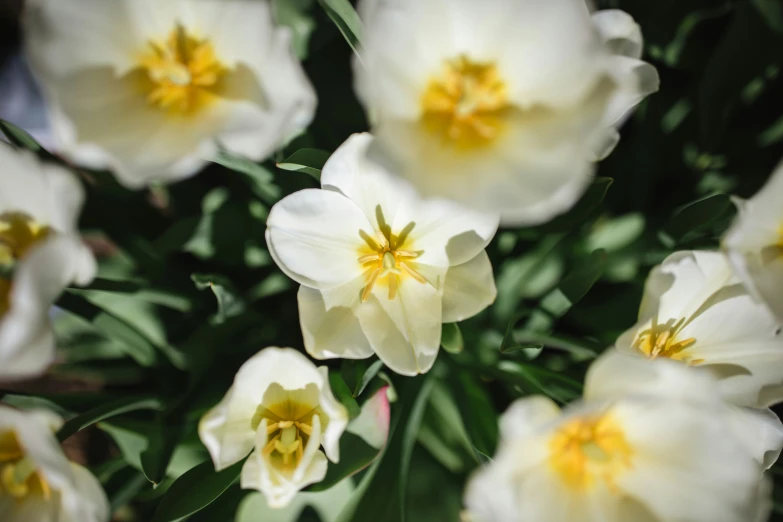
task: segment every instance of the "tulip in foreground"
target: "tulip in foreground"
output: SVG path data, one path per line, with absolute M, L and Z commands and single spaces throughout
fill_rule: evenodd
M 757 194 L 747 201 L 735 199 L 739 214 L 735 222 L 723 239 L 723 247 L 738 275 L 753 296 L 768 306 L 779 321 L 783 321 L 783 207 L 780 203 L 783 196 L 783 162 L 773 173 L 767 183 Z
M 288 196 L 273 207 L 268 218 L 266 237 L 271 255 L 284 272 L 302 285 L 299 291 L 299 311 L 306 349 L 315 359 L 334 358 L 362 359 L 377 354 L 389 368 L 401 374 L 412 375 L 429 371 L 440 347 L 442 323 L 459 321 L 475 315 L 494 301 L 496 293 L 491 264 L 484 249 L 495 234 L 498 224 L 497 216 L 473 211 L 449 201 L 421 199 L 408 183 L 393 176 L 366 158 L 366 151 L 374 139 L 368 134 L 357 134 L 348 139 L 325 164 L 321 177 L 322 189 L 306 189 Z
M 207 448 L 218 471 L 241 461 L 251 452 L 242 469 L 241 488 L 259 490 L 264 494 L 271 507 L 282 507 L 289 503 L 295 494 L 307 485 L 321 481 L 327 472 L 328 460 L 337 462 L 339 458 L 339 440 L 348 422 L 348 412 L 334 397 L 331 391 L 326 367 L 317 368 L 303 355 L 294 349 L 270 347 L 263 350 L 243 364 L 236 376 L 233 385 L 220 403 L 204 416 L 199 427 L 200 438 Z
M 41 162 L 31 152 L 19 152 L 0 142 L 0 380 L 20 379 L 43 373 L 54 357 L 55 343 L 48 315 L 51 306 L 66 286 L 74 282 L 83 285 L 89 283 L 95 275 L 96 265 L 92 254 L 79 238 L 77 224 L 84 197 L 83 190 L 75 176 L 61 167 Z
M 113 169 L 122 183 L 131 188 L 188 177 L 216 156 L 220 147 L 259 161 L 308 124 L 315 109 L 315 95 L 291 48 L 291 32 L 274 24 L 268 2 L 237 0 L 30 0 L 25 7 L 25 35 L 28 55 L 49 103 L 52 123 L 62 152 L 87 167 Z
M 88 470 L 66 459 L 53 433 L 63 422 L 51 413 L 44 411 L 22 412 L 0 405 L 0 519 L 4 522 L 108 522 L 110 513 L 108 500 L 98 481 Z
M 528 397 L 514 402 L 501 419 L 501 442 L 493 461 L 473 476 L 464 499 L 473 522 L 747 522 L 762 520 L 770 506 L 762 478 L 762 468 L 738 433 L 730 412 L 709 375 L 690 372 L 686 367 L 669 360 L 652 361 L 612 351 L 593 364 L 587 375 L 583 401 L 562 410 L 546 396 Z M 747 431 L 764 425 L 750 424 L 742 428 Z
M 620 337 L 615 345 L 619 350 L 651 358 L 671 358 L 691 367 L 695 371 L 707 371 L 718 379 L 722 395 L 733 404 L 758 408 L 770 406 L 783 400 L 783 338 L 777 321 L 764 305 L 758 302 L 743 288 L 724 255 L 718 252 L 686 251 L 673 254 L 650 273 L 639 313 L 639 322 Z
M 378 140 L 370 153 L 410 180 L 426 196 L 446 197 L 477 209 L 500 213 L 503 224 L 539 224 L 567 210 L 579 198 L 592 178 L 594 161 L 608 154 L 620 138 L 616 128 L 636 104 L 659 87 L 656 69 L 640 59 L 643 44 L 640 28 L 626 12 L 612 10 L 590 13 L 584 0 L 361 0 L 359 7 L 365 27 L 360 58 L 355 61 L 356 90 L 366 108 Z

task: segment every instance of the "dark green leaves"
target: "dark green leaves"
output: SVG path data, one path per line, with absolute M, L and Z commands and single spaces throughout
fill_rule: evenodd
M 21 128 L 7 121 L 0 119 L 0 130 L 8 139 L 11 143 L 19 147 L 31 150 L 36 152 L 42 150 L 41 146 L 34 138 Z
M 340 459 L 338 463 L 330 462 L 327 469 L 327 473 L 325 477 L 322 481 L 311 486 L 307 491 L 323 491 L 329 489 L 342 480 L 357 473 L 370 465 L 380 454 L 380 450 L 374 448 L 369 445 L 360 437 L 348 432 L 344 432 L 340 439 Z
M 112 417 L 139 410 L 159 410 L 163 408 L 160 400 L 154 397 L 147 396 L 145 397 L 134 397 L 116 400 L 74 417 L 64 424 L 57 434 L 58 439 L 62 441 L 68 438 L 79 431 L 99 422 Z
M 234 287 L 233 283 L 225 276 L 213 274 L 193 274 L 192 278 L 197 287 L 202 290 L 209 288 L 213 293 L 217 301 L 218 309 L 217 314 L 212 318 L 213 324 L 222 324 L 226 319 L 242 314 L 245 309 L 245 303 Z
M 195 467 L 184 474 L 171 485 L 166 494 L 162 499 L 153 517 L 151 522 L 167 522 L 174 521 L 193 514 L 209 505 L 224 493 L 239 477 L 244 461 L 239 462 L 220 472 L 215 472 L 214 467 L 210 460 Z
M 362 39 L 363 31 L 362 23 L 358 15 L 351 4 L 348 0 L 319 0 L 319 2 L 327 14 L 338 28 L 352 49 L 357 52 Z
M 442 326 L 442 330 L 441 345 L 447 352 L 456 354 L 462 352 L 464 348 L 464 339 L 457 323 L 444 323 Z
M 277 164 L 277 167 L 283 170 L 305 173 L 320 181 L 321 170 L 331 154 L 322 150 L 308 148 L 304 148 L 297 151 L 287 158 Z
M 692 234 L 700 231 L 719 218 L 726 217 L 733 208 L 729 196 L 722 194 L 715 194 L 692 203 L 678 210 L 661 232 L 660 238 L 666 246 L 672 247 L 681 243 Z

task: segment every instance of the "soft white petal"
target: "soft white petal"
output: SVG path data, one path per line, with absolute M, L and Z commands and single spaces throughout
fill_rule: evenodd
M 592 19 L 601 34 L 602 37 L 614 54 L 620 55 L 636 59 L 641 58 L 643 47 L 643 40 L 640 26 L 634 20 L 629 14 L 617 9 L 600 10 L 592 14 Z
M 253 417 L 260 403 L 254 403 L 252 399 L 236 394 L 232 386 L 218 405 L 214 407 L 201 418 L 199 425 L 199 436 L 202 442 L 209 452 L 216 470 L 222 470 L 238 462 L 247 456 L 253 448 L 255 443 L 254 432 L 252 428 Z
M 548 397 L 542 396 L 532 396 L 515 400 L 503 414 L 500 421 L 500 432 L 503 439 L 512 440 L 530 435 L 542 429 L 560 417 L 561 411 L 557 404 Z
M 372 397 L 363 404 L 359 415 L 348 424 L 347 431 L 359 436 L 371 446 L 379 450 L 385 446 L 389 435 L 390 421 L 390 406 L 387 394 L 388 386 L 384 386 Z
M 324 425 L 322 436 L 320 442 L 323 447 L 327 457 L 333 462 L 338 462 L 340 457 L 339 450 L 339 440 L 346 428 L 349 421 L 349 415 L 346 407 L 341 404 L 334 396 L 329 383 L 328 367 L 322 366 L 317 369 L 322 377 L 323 384 L 320 389 L 319 406 L 321 410 L 325 415 L 319 422 Z
M 105 492 L 95 476 L 89 470 L 75 463 L 71 463 L 71 467 L 74 481 L 74 490 L 63 492 L 61 497 L 62 507 L 61 522 L 107 522 L 110 518 L 111 509 Z
M 395 298 L 390 300 L 385 294 L 385 288 L 376 287 L 366 302 L 362 303 L 357 309 L 360 322 L 374 350 L 381 360 L 392 370 L 403 375 L 414 375 L 427 372 L 434 363 L 440 345 L 442 317 L 442 302 L 441 293 L 431 285 L 420 283 L 409 277 L 404 277 Z
M 455 266 L 450 267 L 446 273 L 443 294 L 443 303 L 442 322 L 457 322 L 474 316 L 492 304 L 496 298 L 497 294 L 491 263 L 486 253 L 483 251 L 468 262 Z
M 768 408 L 760 409 L 737 407 L 731 407 L 729 411 L 728 421 L 732 423 L 737 436 L 747 449 L 765 469 L 769 469 L 777 460 L 783 448 L 783 424 L 778 416 Z
M 373 350 L 365 334 L 353 309 L 345 306 L 336 306 L 327 310 L 322 291 L 300 286 L 298 298 L 300 321 L 305 347 L 310 355 L 317 359 L 341 358 L 352 359 L 364 359 L 373 355 Z
M 335 287 L 356 279 L 363 271 L 358 259 L 361 255 L 360 248 L 364 244 L 360 232 L 372 233 L 372 227 L 360 209 L 346 197 L 335 192 L 315 189 L 307 189 L 292 194 L 275 204 L 268 217 L 266 237 L 270 252 L 278 265 L 287 275 L 305 286 L 321 289 Z
M 55 342 L 49 319 L 49 309 L 67 285 L 77 280 L 88 282 L 94 273 L 95 262 L 85 251 L 85 247 L 78 239 L 68 236 L 54 235 L 33 248 L 17 265 L 11 285 L 10 309 L 0 320 L 0 379 L 20 379 L 43 373 L 54 358 Z

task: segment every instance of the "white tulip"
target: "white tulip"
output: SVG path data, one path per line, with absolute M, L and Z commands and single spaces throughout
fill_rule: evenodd
M 222 470 L 242 460 L 252 451 L 242 469 L 241 486 L 246 489 L 256 489 L 263 493 L 271 507 L 284 507 L 303 487 L 323 480 L 327 470 L 327 458 L 336 463 L 339 459 L 339 440 L 348 422 L 348 410 L 333 397 L 326 367 L 317 368 L 302 354 L 293 349 L 271 347 L 263 350 L 243 364 L 236 376 L 233 384 L 222 401 L 203 417 L 199 426 L 199 435 L 210 454 L 217 470 Z
M 30 0 L 26 6 L 25 26 L 27 53 L 50 104 L 51 119 L 63 152 L 81 164 L 94 168 L 112 168 L 127 187 L 136 188 L 160 181 L 173 181 L 191 175 L 217 154 L 219 146 L 259 161 L 308 124 L 314 114 L 315 94 L 292 50 L 290 30 L 275 26 L 267 1 L 250 0 Z
M 21 379 L 42 373 L 53 360 L 55 345 L 48 314 L 51 306 L 65 287 L 72 283 L 88 284 L 96 273 L 96 263 L 90 251 L 78 238 L 77 223 L 84 197 L 82 187 L 72 174 L 61 167 L 41 162 L 31 152 L 18 152 L 0 143 L 0 379 Z
M 639 322 L 620 337 L 615 345 L 619 350 L 652 358 L 671 358 L 693 367 L 694 371 L 707 371 L 717 378 L 723 397 L 738 406 L 765 407 L 783 400 L 783 340 L 778 323 L 764 305 L 755 301 L 735 276 L 725 256 L 718 252 L 685 251 L 673 254 L 649 274 L 639 314 Z
M 67 460 L 53 434 L 60 427 L 62 420 L 48 411 L 22 412 L 0 405 L 0 519 L 4 522 L 108 522 L 110 513 L 108 500 L 98 481 L 88 470 Z
M 629 14 L 614 10 L 591 13 L 583 0 L 361 0 L 359 8 L 365 27 L 360 58 L 355 61 L 356 89 L 369 114 L 377 141 L 370 154 L 410 180 L 425 196 L 447 197 L 482 211 L 499 212 L 505 225 L 542 223 L 570 208 L 588 185 L 594 171 L 593 161 L 608 154 L 620 138 L 615 128 L 635 105 L 659 87 L 656 69 L 640 59 L 642 48 L 641 32 Z
M 495 300 L 496 292 L 491 265 L 484 249 L 495 233 L 498 225 L 497 216 L 475 212 L 448 201 L 420 199 L 411 186 L 366 159 L 366 152 L 373 139 L 368 133 L 351 136 L 324 165 L 321 178 L 322 189 L 302 190 L 283 199 L 272 208 L 267 221 L 266 240 L 272 256 L 283 271 L 302 285 L 299 291 L 300 320 L 306 349 L 315 358 L 367 359 L 375 352 L 391 370 L 407 375 L 427 372 L 433 364 L 440 346 L 442 323 L 459 321 L 477 314 Z
M 524 398 L 513 403 L 501 419 L 501 440 L 494 461 L 474 475 L 464 497 L 473 522 L 739 522 L 761 520 L 769 504 L 762 495 L 762 468 L 735 431 L 731 409 L 721 399 L 712 378 L 668 360 L 649 361 L 612 350 L 588 370 L 583 401 L 562 411 L 550 399 L 540 396 Z M 749 431 L 758 425 L 750 423 L 745 429 Z
M 778 320 L 783 322 L 783 208 L 780 204 L 780 199 L 783 195 L 783 163 L 781 163 L 763 188 L 753 197 L 747 201 L 735 199 L 739 214 L 734 224 L 726 234 L 723 240 L 723 247 L 737 273 L 751 294 L 760 301 L 766 303 Z

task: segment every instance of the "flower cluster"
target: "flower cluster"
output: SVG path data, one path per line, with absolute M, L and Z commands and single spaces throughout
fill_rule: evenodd
M 476 317 L 492 305 L 498 294 L 488 248 L 500 227 L 541 225 L 570 210 L 589 187 L 597 166 L 620 141 L 619 127 L 639 103 L 660 87 L 656 68 L 642 60 L 642 31 L 630 15 L 618 10 L 593 11 L 584 0 L 359 0 L 363 34 L 352 68 L 356 92 L 372 131 L 350 135 L 318 169 L 320 188 L 304 188 L 277 199 L 263 215 L 269 262 L 299 285 L 297 300 L 303 350 L 270 346 L 244 359 L 223 399 L 198 410 L 198 435 L 209 470 L 220 476 L 235 470 L 241 488 L 259 491 L 271 509 L 288 507 L 303 489 L 348 478 L 378 460 L 392 433 L 392 387 L 436 367 L 445 325 Z M 501 419 L 499 447 L 493 459 L 471 475 L 464 497 L 465 518 L 473 522 L 741 522 L 765 520 L 771 507 L 767 471 L 783 450 L 783 424 L 769 408 L 783 401 L 783 250 L 783 165 L 755 198 L 736 202 L 740 215 L 725 236 L 720 250 L 675 251 L 649 273 L 637 321 L 588 368 L 582 399 L 562 407 L 546 396 L 525 396 L 513 402 Z M 50 313 L 64 291 L 90 285 L 99 269 L 92 252 L 80 238 L 78 222 L 86 191 L 106 169 L 126 188 L 142 190 L 182 180 L 229 155 L 257 168 L 306 130 L 316 113 L 316 95 L 294 51 L 290 29 L 279 24 L 271 2 L 257 0 L 28 0 L 24 14 L 25 50 L 47 103 L 56 157 L 0 145 L 0 381 L 41 377 L 57 360 Z M 62 438 L 62 420 L 40 410 L 23 411 L 0 405 L 0 520 L 12 522 L 108 522 L 109 502 L 95 476 L 65 457 L 54 434 Z M 188 392 L 210 387 L 208 364 L 197 350 L 178 349 L 125 330 L 124 342 L 162 347 L 176 371 L 189 372 Z M 350 390 L 331 360 L 361 360 L 377 357 L 380 362 Z M 205 327 L 214 345 L 232 343 L 231 318 L 227 313 Z M 163 426 L 174 431 L 176 414 L 203 398 L 189 396 L 162 409 Z M 136 460 L 150 478 L 149 446 Z M 397 375 L 376 377 L 381 364 Z M 357 400 L 373 378 L 372 392 Z M 109 417 L 99 409 L 94 423 Z M 317 368 L 310 358 L 327 361 Z

